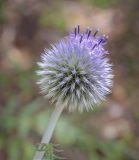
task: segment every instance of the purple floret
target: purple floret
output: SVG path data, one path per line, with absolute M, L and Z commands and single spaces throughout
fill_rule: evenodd
M 106 95 L 110 93 L 113 81 L 112 66 L 109 61 L 109 59 L 105 56 L 109 53 L 105 50 L 104 45 L 106 44 L 107 38 L 106 36 L 97 36 L 98 30 L 91 35 L 91 31 L 88 27 L 85 33 L 81 33 L 78 25 L 71 34 L 62 40 L 55 44 L 49 49 L 45 50 L 41 57 L 41 62 L 38 63 L 40 70 L 37 72 L 40 77 L 38 83 L 40 87 L 42 92 L 44 93 L 46 97 L 50 99 L 54 102 L 69 108 L 70 111 L 77 109 L 82 112 L 85 109 L 89 110 L 94 106 L 99 104 L 105 99 Z
M 71 32 L 67 38 L 69 42 L 70 40 L 75 46 L 75 44 L 85 48 L 89 50 L 87 51 L 91 54 L 89 55 L 98 56 L 96 57 L 101 56 L 108 54 L 108 50 L 107 52 L 104 48 L 104 44 L 105 46 L 108 37 L 104 35 L 105 36 L 97 36 L 98 30 L 94 32 L 95 33 L 91 35 L 91 29 L 87 28 L 85 33 L 80 33 L 80 28 L 79 26 L 75 27 L 74 32 Z

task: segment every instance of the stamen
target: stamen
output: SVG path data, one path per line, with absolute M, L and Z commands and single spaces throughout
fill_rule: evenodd
M 97 45 L 96 43 L 92 48 L 93 51 L 94 49 Z
M 95 37 L 96 35 L 99 31 L 99 29 L 97 29 L 93 36 Z
M 103 43 L 104 43 L 108 40 L 107 39 L 108 38 L 103 39 Z
M 104 41 L 104 40 L 105 39 L 101 38 L 98 44 L 99 45 Z
M 80 26 L 78 24 L 77 28 L 77 32 L 79 35 L 80 30 Z
M 103 39 L 101 43 L 105 43 L 107 41 L 108 37 L 109 36 L 103 35 L 103 38 L 101 39 Z
M 82 34 L 80 38 L 80 44 L 82 42 L 83 36 Z
M 77 29 L 76 26 L 74 30 L 75 36 L 76 38 L 77 33 Z
M 91 33 L 91 30 L 88 31 L 87 39 L 88 39 Z

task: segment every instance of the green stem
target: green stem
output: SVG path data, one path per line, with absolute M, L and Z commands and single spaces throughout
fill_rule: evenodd
M 41 143 L 42 144 L 49 144 L 51 138 L 55 127 L 58 120 L 60 116 L 60 115 L 62 112 L 64 108 L 64 106 L 56 105 L 56 106 L 52 114 L 48 123 L 48 125 L 42 138 Z M 33 159 L 34 160 L 42 160 L 43 157 L 45 153 L 45 151 L 36 151 L 35 155 Z

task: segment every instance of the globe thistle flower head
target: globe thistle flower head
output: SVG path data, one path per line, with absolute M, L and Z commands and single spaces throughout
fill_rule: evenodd
M 113 76 L 112 73 L 111 64 L 109 63 L 109 59 L 104 56 L 108 53 L 104 48 L 107 38 L 106 36 L 98 36 L 96 35 L 98 31 L 91 35 L 91 30 L 87 29 L 85 34 L 80 33 L 80 28 L 78 25 L 75 30 L 66 37 L 57 43 L 51 46 L 51 49 L 45 49 L 41 56 L 41 62 L 38 63 L 40 69 L 36 72 L 40 77 L 38 83 L 40 87 L 42 92 L 44 93 L 47 98 L 51 99 L 51 101 L 60 105 L 64 105 L 66 108 L 67 106 L 70 111 L 74 111 L 76 109 L 82 112 L 84 109 L 88 110 L 93 108 L 94 105 L 98 105 L 105 99 L 106 95 L 110 93 L 110 89 L 112 86 L 112 80 Z

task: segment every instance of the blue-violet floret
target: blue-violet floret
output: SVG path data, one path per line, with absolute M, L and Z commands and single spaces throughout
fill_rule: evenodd
M 51 49 L 45 49 L 41 56 L 41 62 L 38 63 L 40 69 L 37 72 L 40 77 L 38 83 L 42 91 L 45 95 L 47 97 L 57 104 L 62 105 L 69 108 L 70 111 L 77 109 L 82 112 L 85 108 L 86 110 L 92 109 L 94 105 L 100 104 L 111 91 L 112 83 L 113 81 L 112 66 L 109 61 L 109 60 L 106 56 L 109 52 L 105 50 L 104 45 L 106 44 L 107 38 L 106 36 L 97 36 L 98 30 L 91 34 L 91 29 L 87 28 L 85 33 L 80 33 L 80 26 L 76 26 L 73 33 L 69 33 L 69 35 L 58 42 L 51 46 Z

